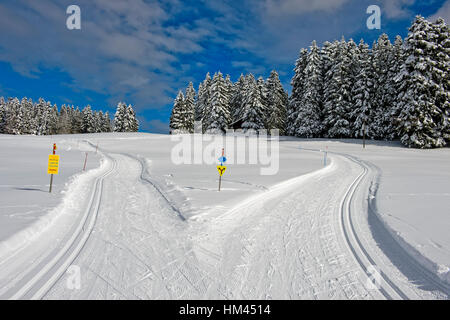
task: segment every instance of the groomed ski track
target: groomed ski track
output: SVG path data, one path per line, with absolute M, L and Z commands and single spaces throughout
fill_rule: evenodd
M 387 251 L 399 251 L 394 242 L 381 243 L 373 233 L 383 233 L 383 240 L 389 235 L 370 209 L 369 202 L 377 171 L 369 164 L 344 154 L 331 154 L 331 165 L 318 171 L 286 181 L 248 199 L 220 216 L 210 212 L 187 219 L 149 176 L 143 160 L 132 155 L 103 152 L 109 166 L 96 180 L 88 208 L 71 235 L 58 250 L 50 253 L 43 263 L 32 267 L 0 298 L 19 299 L 405 299 L 449 298 L 447 289 L 404 253 L 402 260 L 409 267 L 405 276 L 403 267 L 392 262 Z M 66 284 L 66 270 L 71 264 L 81 268 L 81 288 L 70 290 Z M 368 277 L 378 277 L 379 286 L 368 284 Z

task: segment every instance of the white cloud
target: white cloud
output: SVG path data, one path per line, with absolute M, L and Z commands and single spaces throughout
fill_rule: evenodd
M 14 70 L 28 77 L 41 77 L 41 70 L 48 68 L 68 73 L 73 80 L 67 85 L 76 90 L 86 89 L 109 95 L 113 98 L 127 97 L 139 107 L 156 108 L 172 100 L 170 96 L 181 77 L 175 67 L 179 62 L 176 54 L 202 52 L 203 48 L 199 43 L 209 37 L 212 33 L 197 26 L 179 24 L 166 28 L 164 24 L 173 17 L 172 9 L 178 12 L 182 4 L 174 0 L 148 2 L 141 0 L 123 0 L 119 1 L 101 0 L 80 0 L 76 3 L 81 7 L 82 30 L 68 31 L 64 23 L 67 17 L 66 8 L 70 0 L 41 0 L 37 1 L 19 0 L 0 4 L 0 60 L 11 63 Z
M 411 14 L 409 7 L 415 3 L 415 0 L 381 0 L 383 9 L 383 14 L 386 14 L 388 18 L 396 19 L 398 18 L 402 18 L 406 17 Z
M 265 7 L 269 15 L 296 15 L 310 12 L 321 11 L 334 11 L 350 0 L 265 0 Z
M 447 0 L 444 4 L 438 11 L 438 12 L 429 18 L 432 22 L 433 21 L 440 17 L 444 18 L 447 24 L 450 24 L 450 0 Z

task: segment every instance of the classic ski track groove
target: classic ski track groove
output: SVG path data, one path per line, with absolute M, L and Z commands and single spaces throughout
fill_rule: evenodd
M 103 151 L 103 155 L 110 163 L 110 167 L 102 174 L 95 178 L 95 185 L 87 208 L 84 215 L 72 236 L 51 260 L 9 298 L 11 299 L 42 299 L 62 276 L 70 265 L 79 255 L 89 238 L 94 227 L 101 204 L 104 179 L 117 170 L 117 160 Z M 358 175 L 348 188 L 339 205 L 339 223 L 345 243 L 351 255 L 365 274 L 369 276 L 368 267 L 372 265 L 377 266 L 376 262 L 379 257 L 375 258 L 364 245 L 359 236 L 356 228 L 351 209 L 355 197 L 362 188 L 362 183 L 373 170 L 370 165 L 350 155 L 339 153 L 329 152 L 353 162 L 362 168 L 362 172 Z M 409 295 L 398 286 L 394 282 L 384 270 L 380 270 L 381 284 L 377 291 L 386 299 L 410 299 Z M 146 167 L 143 159 L 129 154 L 119 153 L 140 163 L 141 169 L 140 177 L 141 182 L 151 185 L 180 219 L 185 221 L 184 217 L 176 207 L 158 186 L 146 177 Z M 424 269 L 420 264 L 405 251 L 404 254 L 416 271 L 442 291 L 448 294 L 448 288 L 433 278 L 429 271 Z M 245 201 L 237 206 L 249 206 L 253 200 Z M 204 276 L 191 286 L 195 288 L 197 283 L 201 281 L 208 276 Z M 320 152 L 322 150 L 311 149 L 301 149 L 309 151 Z M 84 141 L 94 147 L 90 141 Z M 187 276 L 181 272 L 181 276 Z M 187 251 L 186 255 L 191 254 Z
M 402 247 L 387 228 L 381 219 L 371 206 L 369 201 L 368 211 L 372 211 L 368 214 L 374 214 L 377 221 L 391 238 L 397 247 L 395 251 L 408 261 L 408 265 L 413 268 L 415 272 L 420 275 L 437 289 L 439 290 L 448 296 L 450 296 L 450 287 L 438 280 L 434 274 L 424 267 Z M 362 252 L 362 259 L 364 257 L 370 261 L 372 265 L 376 265 L 373 258 L 368 252 L 360 240 L 355 229 L 350 207 L 351 207 L 351 198 L 350 200 L 347 205 L 348 212 L 343 213 L 343 208 L 345 200 L 348 196 L 347 193 L 341 204 L 341 218 L 342 230 L 346 233 L 345 236 L 348 244 L 348 235 L 353 235 L 357 242 L 356 247 L 349 245 L 353 255 L 354 254 L 354 250 L 359 248 Z M 363 168 L 362 176 L 358 177 L 354 183 L 358 180 L 358 186 L 355 187 L 354 191 L 357 189 L 371 169 L 376 168 L 372 163 L 357 158 L 348 154 L 338 152 L 326 151 L 330 154 L 341 156 L 357 164 Z M 391 297 L 389 294 L 385 295 L 381 289 L 380 292 L 388 299 L 403 299 L 407 300 L 411 298 L 395 284 L 383 270 L 380 270 L 380 274 L 384 281 L 383 285 L 388 287 L 396 297 Z M 356 255 L 355 258 L 366 275 L 367 273 L 366 265 L 362 264 Z M 350 220 L 346 230 L 344 228 L 344 216 L 347 215 L 347 220 Z M 320 149 L 302 148 L 302 150 L 320 152 L 324 152 Z M 376 179 L 382 174 L 376 169 Z M 356 193 L 353 192 L 351 196 L 352 199 Z
M 10 300 L 27 299 L 35 300 L 42 299 L 45 295 L 65 272 L 70 265 L 76 258 L 79 254 L 87 241 L 94 227 L 101 202 L 103 189 L 103 180 L 117 169 L 117 160 L 104 154 L 104 157 L 110 161 L 111 165 L 109 169 L 95 179 L 95 187 L 84 215 L 72 236 L 51 260 L 45 264 L 46 265 L 9 298 Z M 43 281 L 46 281 L 41 285 L 38 284 Z M 58 268 L 52 273 L 53 268 Z
M 349 249 L 363 271 L 367 276 L 371 276 L 367 271 L 370 266 L 377 266 L 374 260 L 364 247 L 357 234 L 354 225 L 351 208 L 351 204 L 355 194 L 364 178 L 366 177 L 369 171 L 367 167 L 347 156 L 346 157 L 347 159 L 361 166 L 363 170 L 350 186 L 340 205 L 340 219 L 341 227 Z M 387 299 L 403 299 L 408 300 L 408 296 L 397 286 L 393 282 L 381 269 L 380 271 L 380 275 L 384 280 L 378 289 L 381 294 Z

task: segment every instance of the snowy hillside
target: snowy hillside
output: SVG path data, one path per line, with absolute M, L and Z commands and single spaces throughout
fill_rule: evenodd
M 232 150 L 224 150 L 229 162 L 218 193 L 217 163 L 175 165 L 172 152 L 179 142 L 166 135 L 108 133 L 110 134 L 43 137 L 5 136 L 0 137 L 1 156 L 0 161 L 1 182 L 0 189 L 0 298 L 89 299 L 375 299 L 425 299 L 448 298 L 449 290 L 450 245 L 448 212 L 450 183 L 449 149 L 427 151 L 406 149 L 395 143 L 371 143 L 363 150 L 358 141 L 303 140 L 283 137 L 279 145 L 279 171 L 274 175 L 261 175 L 261 168 L 269 165 L 231 164 Z M 47 159 L 52 143 L 57 143 L 61 162 L 53 194 L 48 193 Z M 373 267 L 380 271 L 379 287 L 367 286 L 367 280 Z M 80 270 L 79 286 L 72 287 L 73 270 Z M 86 151 L 89 155 L 87 173 L 81 173 Z M 211 150 L 214 160 L 221 151 L 221 147 Z M 235 141 L 247 141 L 244 136 Z

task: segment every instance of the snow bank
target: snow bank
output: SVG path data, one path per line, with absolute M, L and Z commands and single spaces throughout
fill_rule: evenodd
M 0 242 L 0 260 L 3 261 L 7 259 L 48 231 L 53 227 L 60 227 L 72 224 L 77 218 L 75 213 L 79 210 L 71 210 L 80 208 L 80 203 L 83 203 L 88 190 L 92 187 L 94 179 L 107 169 L 109 160 L 101 159 L 100 163 L 100 167 L 88 171 L 84 173 L 76 174 L 70 178 L 70 181 L 66 183 L 66 186 L 63 192 L 65 194 L 61 203 L 55 208 L 50 211 L 46 214 L 41 216 L 29 226 L 23 229 L 4 240 Z
M 425 254 L 425 252 L 422 252 L 413 246 L 412 242 L 405 237 L 400 231 L 396 231 L 388 222 L 385 215 L 378 210 L 377 205 L 377 193 L 379 188 L 380 182 L 380 173 L 379 171 L 376 180 L 373 184 L 370 191 L 369 200 L 369 206 L 371 211 L 375 213 L 379 220 L 385 228 L 402 248 L 414 259 L 423 267 L 435 275 L 444 282 L 450 285 L 450 271 L 449 267 L 440 264 L 428 258 Z

